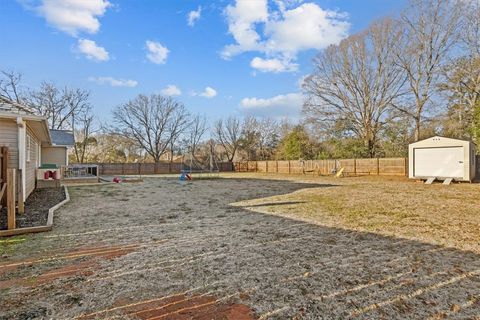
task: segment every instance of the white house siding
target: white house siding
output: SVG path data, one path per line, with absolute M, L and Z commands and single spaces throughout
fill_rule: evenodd
M 41 150 L 42 158 L 42 164 L 55 164 L 59 166 L 64 166 L 68 164 L 66 164 L 67 148 L 65 147 L 42 147 L 42 152 Z
M 25 194 L 25 198 L 27 198 L 35 188 L 35 184 L 37 163 L 39 150 L 39 146 L 40 144 L 38 139 L 34 135 L 30 128 L 29 129 L 27 125 L 27 138 L 26 136 L 27 141 L 25 146 L 26 150 L 25 155 L 29 154 L 27 149 L 30 147 L 30 159 L 26 158 L 26 170 L 25 174 L 26 178 Z M 28 143 L 29 138 L 31 143 Z
M 16 120 L 12 119 L 0 119 L 0 146 L 8 147 L 8 164 L 9 168 L 13 168 L 18 169 L 18 130 Z

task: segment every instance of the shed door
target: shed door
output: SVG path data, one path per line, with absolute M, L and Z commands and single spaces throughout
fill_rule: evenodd
M 449 147 L 445 148 L 422 148 L 414 150 L 414 176 L 419 177 L 424 177 L 463 178 L 464 174 L 464 152 L 463 147 Z

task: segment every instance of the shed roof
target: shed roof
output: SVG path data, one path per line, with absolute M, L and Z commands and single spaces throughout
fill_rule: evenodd
M 442 146 L 463 145 L 467 145 L 471 144 L 476 145 L 472 142 L 467 140 L 456 139 L 439 136 L 434 136 L 429 138 L 415 142 L 410 144 L 410 146 L 428 146 L 435 145 Z
M 54 146 L 73 146 L 75 143 L 73 132 L 69 130 L 57 130 L 51 129 L 50 132 L 51 139 Z

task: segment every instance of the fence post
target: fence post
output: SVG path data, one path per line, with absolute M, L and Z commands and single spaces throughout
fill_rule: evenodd
M 8 230 L 15 229 L 16 225 L 15 210 L 16 210 L 15 205 L 15 197 L 16 175 L 16 170 L 14 169 L 8 169 L 7 172 L 7 226 Z
M 381 175 L 380 174 L 380 165 L 379 158 L 375 159 L 377 160 L 377 176 Z
M 288 160 L 288 172 L 290 175 L 291 171 L 291 167 L 290 160 Z
M 255 161 L 255 172 L 258 172 L 258 161 Z
M 276 173 L 278 173 L 278 159 L 276 162 Z
M 354 176 L 358 175 L 357 174 L 357 162 L 355 157 L 354 159 Z
M 2 147 L 1 150 L 1 160 L 0 167 L 1 167 L 0 178 L 4 179 L 3 183 L 7 183 L 7 178 L 8 158 L 8 148 L 6 147 Z M 5 195 L 1 197 L 0 201 L 0 205 L 6 206 L 6 195 Z

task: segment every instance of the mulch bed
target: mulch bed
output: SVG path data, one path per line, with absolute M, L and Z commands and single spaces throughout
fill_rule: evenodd
M 19 228 L 41 226 L 43 226 L 47 224 L 48 213 L 49 209 L 66 198 L 65 192 L 63 187 L 58 188 L 53 188 L 37 189 L 32 192 L 25 202 L 25 214 L 16 214 L 16 227 Z M 0 230 L 7 230 L 7 208 L 5 207 L 0 210 Z

